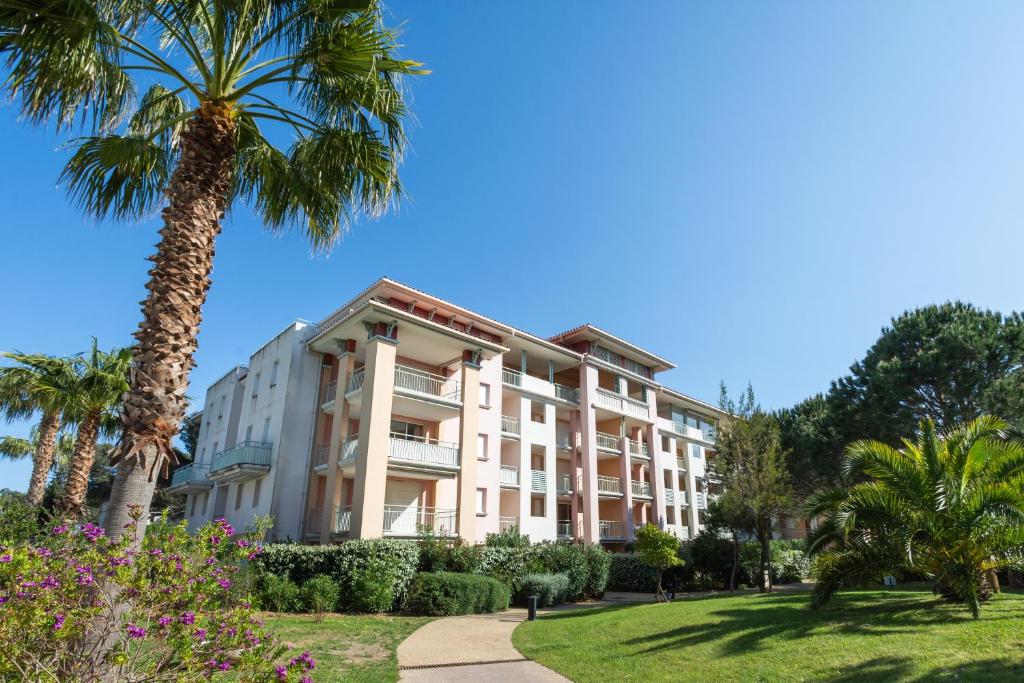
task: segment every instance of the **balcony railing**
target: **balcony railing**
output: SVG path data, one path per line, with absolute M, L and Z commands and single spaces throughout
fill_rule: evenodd
M 317 444 L 314 451 L 314 467 L 322 467 L 327 465 L 329 458 L 330 444 Z
M 599 406 L 611 409 L 624 414 L 649 419 L 650 415 L 650 409 L 648 404 L 642 401 L 624 395 L 618 394 L 600 388 L 596 390 L 597 403 Z
M 570 538 L 573 536 L 572 531 L 572 522 L 568 520 L 558 520 L 556 524 L 556 534 L 558 538 Z
M 579 403 L 579 389 L 555 383 L 554 388 L 555 397 L 559 399 L 574 403 Z
M 666 505 L 675 505 L 675 490 L 670 488 L 665 488 L 665 499 Z
M 499 532 L 506 532 L 518 529 L 518 521 L 516 517 L 501 516 L 503 517 L 499 517 Z
M 572 448 L 571 434 L 569 429 L 560 428 L 556 428 L 556 445 L 558 449 L 568 450 Z
M 622 492 L 621 478 L 602 475 L 597 475 L 597 488 L 599 493 L 608 493 L 621 494 Z
M 687 464 L 685 459 L 677 456 L 676 461 L 677 470 L 681 472 L 687 472 Z
M 456 379 L 449 377 L 445 377 L 402 365 L 396 365 L 394 373 L 394 388 L 401 390 L 456 402 L 461 402 L 461 383 Z
M 322 520 L 323 508 L 312 508 L 307 512 L 306 527 L 306 536 L 319 536 L 322 529 Z
M 352 512 L 350 504 L 349 506 L 334 507 L 334 524 L 333 533 L 341 534 L 350 532 L 351 528 L 351 518 Z
M 531 490 L 535 492 L 545 492 L 547 489 L 547 483 L 546 472 L 542 470 L 531 470 Z
M 213 457 L 210 471 L 215 472 L 236 465 L 242 466 L 246 465 L 263 466 L 269 467 L 271 458 L 272 444 L 266 442 L 244 441 L 217 453 Z
M 651 497 L 651 487 L 649 482 L 647 482 L 636 480 L 631 480 L 631 491 L 633 495 L 647 497 Z
M 456 511 L 452 509 L 441 509 L 430 507 L 411 507 L 392 505 L 384 505 L 384 516 L 383 533 L 391 535 L 414 536 L 423 531 L 428 531 L 437 535 L 448 536 L 455 534 L 456 526 Z
M 501 415 L 501 433 L 506 434 L 520 436 L 521 432 L 519 417 Z
M 596 443 L 597 447 L 618 451 L 620 451 L 620 437 L 614 435 L 601 432 L 596 432 Z
M 573 476 L 570 474 L 559 474 L 557 482 L 557 493 L 561 495 L 567 495 L 572 494 L 574 490 L 573 483 Z
M 645 458 L 649 458 L 649 450 L 647 445 L 641 441 L 637 441 L 627 438 L 630 455 Z
M 361 368 L 355 371 L 354 371 L 349 380 L 346 390 L 346 394 L 361 390 L 364 384 L 365 376 L 365 368 Z
M 344 466 L 356 461 L 358 450 L 358 437 L 348 437 L 342 446 L 338 464 Z
M 429 465 L 437 465 L 451 467 L 459 467 L 459 448 L 457 444 L 433 440 L 422 437 L 412 437 L 404 434 L 392 433 L 390 440 L 390 449 L 389 454 L 390 460 Z
M 623 522 L 606 520 L 599 520 L 599 538 L 603 540 L 613 540 L 625 538 L 625 527 Z
M 332 402 L 336 399 L 337 385 L 337 381 L 333 381 L 326 385 L 326 386 L 321 399 L 321 404 L 326 404 Z
M 508 465 L 500 465 L 500 484 L 519 486 L 519 467 Z
M 173 472 L 171 482 L 171 487 L 176 487 L 181 486 L 193 481 L 206 481 L 206 473 L 210 466 L 203 464 L 190 464 L 178 468 Z
M 518 387 L 522 387 L 522 374 L 519 370 L 503 367 L 502 370 L 502 383 Z
M 683 507 L 687 507 L 688 503 L 687 492 L 682 490 L 678 491 L 679 505 Z
M 694 497 L 695 502 L 698 509 L 707 509 L 707 498 L 705 492 L 695 492 Z
M 702 425 L 701 429 L 703 438 L 703 440 L 707 442 L 712 444 L 716 442 L 717 435 L 717 431 L 714 427 L 704 426 Z

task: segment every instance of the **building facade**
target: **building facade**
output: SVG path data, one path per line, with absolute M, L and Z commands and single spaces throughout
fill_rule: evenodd
M 670 362 L 589 324 L 543 339 L 400 284 L 384 278 L 316 325 L 296 322 L 208 389 L 194 465 L 175 471 L 172 487 L 187 493 L 185 512 L 192 526 L 219 516 L 242 528 L 258 514 L 274 517 L 273 539 L 331 543 L 351 538 L 414 537 L 425 530 L 480 543 L 488 534 L 515 527 L 535 540 L 575 539 L 614 546 L 631 541 L 636 527 L 650 521 L 686 539 L 700 531 L 707 500 L 715 495 L 714 448 L 717 425 L 727 416 L 716 408 L 659 384 L 656 374 L 674 368 Z

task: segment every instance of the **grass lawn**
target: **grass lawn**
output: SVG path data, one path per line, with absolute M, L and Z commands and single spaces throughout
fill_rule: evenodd
M 666 605 L 651 604 L 558 612 L 519 626 L 513 634 L 514 645 L 525 655 L 579 682 L 629 679 L 639 681 L 829 681 L 859 683 L 867 681 L 1024 681 L 1024 592 L 1004 592 L 985 605 L 980 620 L 973 620 L 964 608 L 940 603 L 927 589 L 855 591 L 837 597 L 825 609 L 811 610 L 807 592 L 769 595 L 748 594 L 685 599 Z
M 288 656 L 294 656 L 307 649 L 317 662 L 312 677 L 319 682 L 333 682 L 338 681 L 375 683 L 383 681 L 396 681 L 398 677 L 396 649 L 401 641 L 432 618 L 367 615 L 329 615 L 319 623 L 310 615 L 266 614 L 266 622 L 269 630 L 289 648 Z

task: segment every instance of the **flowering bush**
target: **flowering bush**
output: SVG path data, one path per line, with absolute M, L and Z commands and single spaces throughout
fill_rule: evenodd
M 163 520 L 151 524 L 140 545 L 135 544 L 135 522 L 121 541 L 110 541 L 99 526 L 85 524 L 75 530 L 62 525 L 31 541 L 10 541 L 11 536 L 0 530 L 0 576 L 0 680 L 149 681 L 196 681 L 223 676 L 258 683 L 277 681 L 308 681 L 314 663 L 307 653 L 286 663 L 274 663 L 284 651 L 264 629 L 245 597 L 231 588 L 240 563 L 257 556 L 262 530 L 239 536 L 223 519 L 206 525 L 191 536 L 184 524 L 172 525 Z

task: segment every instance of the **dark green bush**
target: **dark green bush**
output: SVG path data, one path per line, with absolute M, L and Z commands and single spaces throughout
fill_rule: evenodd
M 267 573 L 260 576 L 257 598 L 258 605 L 261 609 L 274 612 L 290 612 L 295 611 L 300 608 L 298 586 L 288 578 L 273 574 Z
M 606 590 L 613 591 L 640 592 L 654 592 L 656 588 L 656 571 L 636 553 L 611 553 Z
M 531 547 L 500 546 L 485 546 L 481 551 L 481 561 L 479 573 L 496 579 L 508 586 L 514 591 L 518 589 L 524 576 L 528 574 L 543 571 L 543 568 L 538 560 L 535 548 Z
M 322 574 L 312 578 L 302 585 L 299 591 L 299 600 L 305 611 L 316 614 L 335 611 L 339 601 L 340 593 L 339 587 L 331 577 Z
M 394 587 L 395 583 L 395 568 L 380 558 L 371 558 L 365 563 L 352 569 L 349 590 L 341 599 L 347 610 L 364 613 L 377 613 L 389 611 L 393 608 L 396 598 Z
M 770 570 L 773 583 L 782 583 L 799 582 L 810 575 L 810 562 L 806 550 L 806 541 L 796 539 L 794 540 L 774 540 L 770 542 Z M 747 542 L 742 545 L 741 556 L 741 562 L 750 577 L 750 581 L 755 582 L 760 573 L 760 545 L 755 542 Z
M 701 575 L 702 579 L 715 587 L 724 588 L 728 586 L 732 570 L 734 549 L 732 541 L 728 538 L 723 538 L 714 533 L 703 531 L 688 543 L 688 550 L 693 566 L 694 572 Z M 750 579 L 747 570 L 741 561 L 737 574 L 737 586 L 749 584 Z
M 599 545 L 593 544 L 591 545 L 583 545 L 585 559 L 587 563 L 587 576 L 583 592 L 583 598 L 600 598 L 605 591 L 609 576 L 609 571 L 612 555 Z
M 420 536 L 419 572 L 439 572 L 443 571 L 459 573 L 480 573 L 483 547 L 465 543 L 462 539 L 449 540 L 428 534 Z
M 528 549 L 531 545 L 528 535 L 519 533 L 518 528 L 513 528 L 497 533 L 487 533 L 485 540 L 485 546 L 493 547 Z
M 511 594 L 508 586 L 492 578 L 473 574 L 462 574 L 446 572 L 437 573 L 419 573 L 413 579 L 406 602 L 406 609 L 411 613 L 435 616 L 446 616 L 479 613 L 489 613 L 508 609 Z
M 531 574 L 524 577 L 520 589 L 517 593 L 517 604 L 525 606 L 529 596 L 538 596 L 538 607 L 546 607 L 565 602 L 570 586 L 570 579 L 564 574 L 541 573 L 543 574 Z
M 568 584 L 565 594 L 561 597 L 561 601 L 579 601 L 585 597 L 585 590 L 589 572 L 588 559 L 583 545 L 572 544 L 561 542 L 540 544 L 537 548 L 538 559 L 546 574 L 560 574 L 566 577 Z

